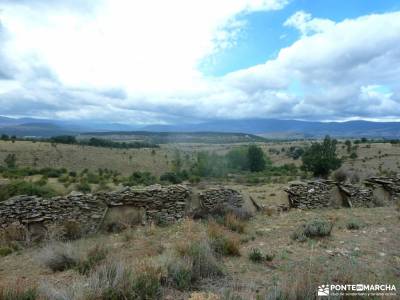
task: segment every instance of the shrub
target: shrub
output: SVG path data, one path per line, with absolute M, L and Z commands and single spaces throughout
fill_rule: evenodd
M 13 249 L 9 247 L 0 247 L 0 257 L 9 255 L 10 254 L 13 252 Z
M 259 263 L 263 262 L 264 260 L 264 256 L 261 251 L 257 248 L 252 248 L 249 254 L 249 259 L 254 262 Z
M 156 183 L 157 181 L 155 177 L 149 172 L 134 172 L 124 183 L 124 185 L 128 186 L 143 185 L 151 185 Z
M 107 257 L 108 252 L 107 248 L 97 245 L 90 249 L 89 249 L 87 253 L 85 258 L 80 260 L 77 265 L 77 270 L 82 274 L 87 274 L 96 266 Z
M 161 291 L 160 269 L 149 264 L 145 263 L 132 270 L 128 269 L 124 262 L 111 261 L 99 266 L 88 276 L 87 281 L 78 281 L 67 286 L 56 288 L 48 284 L 42 284 L 40 291 L 46 300 L 54 300 L 85 299 L 92 300 L 97 299 L 108 300 L 131 299 L 129 300 L 140 299 L 144 299 L 149 300 L 162 298 Z
M 192 266 L 190 262 L 186 260 L 182 259 L 178 260 L 176 260 L 168 265 L 168 277 L 170 280 L 173 286 L 179 290 L 187 290 L 191 287 L 192 281 Z
M 61 183 L 65 183 L 69 181 L 69 176 L 67 174 L 63 174 L 65 175 L 62 175 L 58 177 L 58 181 Z
M 177 245 L 177 250 L 179 257 L 185 261 L 187 261 L 191 269 L 191 274 L 192 282 L 203 278 L 211 278 L 216 277 L 224 275 L 223 274 L 222 268 L 214 254 L 214 253 L 209 244 L 206 240 L 199 241 L 187 241 Z
M 48 177 L 49 178 L 57 178 L 61 176 L 65 173 L 66 173 L 66 169 L 58 169 L 48 168 L 44 168 L 39 171 L 40 175 L 41 174 Z
M 173 184 L 177 184 L 182 182 L 182 178 L 176 173 L 172 172 L 167 172 L 160 176 L 160 180 L 162 181 L 169 182 Z
M 90 172 L 86 174 L 86 176 L 88 183 L 93 184 L 98 184 L 100 181 L 100 176 L 92 173 Z
M 219 255 L 232 256 L 240 256 L 240 249 L 239 251 L 240 244 L 240 240 L 234 236 L 228 235 L 218 224 L 211 222 L 208 227 L 208 235 L 210 239 L 210 244 L 215 253 Z
M 346 181 L 348 177 L 348 173 L 344 170 L 342 169 L 338 169 L 340 170 L 335 171 L 333 175 L 334 180 L 341 183 Z
M 145 263 L 140 264 L 135 271 L 135 274 L 132 287 L 135 295 L 135 299 L 161 299 L 161 285 L 160 280 L 162 272 L 160 268 L 153 265 L 147 262 L 143 262 Z
M 85 293 L 88 295 L 88 299 L 110 299 L 108 300 L 117 299 L 135 299 L 132 287 L 133 276 L 131 271 L 127 269 L 124 263 L 112 261 L 98 267 L 90 276 L 88 282 L 88 291 Z
M 76 185 L 77 190 L 84 193 L 90 193 L 91 191 L 91 187 L 89 183 L 85 180 L 81 180 L 79 184 Z
M 347 222 L 346 227 L 349 230 L 358 230 L 363 227 L 363 225 L 359 220 L 355 219 L 352 219 Z
M 62 271 L 76 267 L 79 263 L 80 258 L 77 250 L 71 244 L 67 243 L 54 243 L 47 246 L 41 250 L 38 257 L 40 262 L 44 265 L 51 269 L 53 272 Z
M 28 195 L 32 196 L 34 195 L 42 197 L 48 197 L 55 196 L 56 194 L 55 190 L 47 186 L 43 186 L 36 183 L 21 180 L 17 180 L 3 186 L 0 190 L 0 202 L 14 196 L 19 195 Z
M 0 288 L 0 300 L 34 300 L 38 299 L 38 294 L 36 290 L 36 289 L 31 288 L 27 288 L 22 285 L 19 285 L 15 284 L 14 286 L 5 288 Z
M 11 168 L 10 169 L 16 168 L 16 155 L 14 154 L 8 154 L 4 160 L 5 165 L 6 163 L 7 168 Z
M 354 159 L 358 158 L 358 156 L 356 152 L 352 152 L 349 157 L 352 159 Z
M 233 170 L 238 170 L 240 171 L 249 170 L 248 149 L 248 147 L 238 147 L 240 148 L 235 148 L 229 151 L 226 156 L 228 167 Z
M 272 261 L 274 257 L 274 255 L 272 254 L 264 254 L 260 249 L 256 248 L 252 248 L 249 254 L 249 258 L 252 262 L 259 263 L 266 261 Z
M 299 241 L 304 241 L 308 238 L 322 237 L 329 236 L 333 227 L 332 223 L 326 220 L 322 219 L 314 219 L 304 224 L 297 229 L 292 235 L 292 239 Z
M 189 175 L 189 182 L 193 184 L 199 183 L 201 180 L 201 178 L 200 177 L 195 175 L 191 175 L 190 177 Z
M 34 183 L 40 186 L 45 186 L 48 182 L 48 178 L 46 176 L 42 176 L 41 179 L 40 179 Z
M 79 245 L 73 245 L 69 243 L 53 243 L 42 249 L 38 257 L 42 264 L 50 268 L 53 272 L 62 271 L 69 269 L 77 269 L 81 274 L 86 274 L 106 258 L 108 252 L 106 248 L 96 245 L 84 251 Z
M 69 221 L 65 221 L 63 225 L 63 229 L 64 237 L 68 240 L 73 240 L 78 239 L 82 237 L 82 232 L 80 224 L 77 221 L 73 220 L 67 220 Z
M 25 227 L 25 226 L 18 224 L 11 224 L 6 227 L 2 229 L 0 229 L 0 242 L 10 245 L 9 244 L 16 241 L 26 241 L 27 237 L 27 231 Z
M 224 221 L 224 225 L 230 229 L 230 230 L 235 231 L 239 233 L 244 233 L 246 225 L 244 222 L 239 219 L 236 215 L 231 212 L 226 215 L 225 216 Z

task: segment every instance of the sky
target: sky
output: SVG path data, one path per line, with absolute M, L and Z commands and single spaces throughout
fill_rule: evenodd
M 0 0 L 0 115 L 15 117 L 31 117 L 64 120 L 91 120 L 132 124 L 166 124 L 224 119 L 268 118 L 322 121 L 340 121 L 361 119 L 379 121 L 400 121 L 400 1 L 394 0 L 150 0 L 143 1 L 119 0 Z

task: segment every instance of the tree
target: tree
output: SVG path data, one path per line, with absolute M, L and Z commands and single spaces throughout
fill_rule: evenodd
M 4 134 L 2 134 L 0 139 L 6 141 L 8 141 L 10 138 L 8 135 Z
M 345 143 L 345 144 L 347 148 L 347 152 L 350 153 L 351 151 L 352 144 L 350 140 L 346 140 Z
M 314 176 L 318 176 L 327 177 L 331 170 L 337 170 L 341 165 L 341 160 L 337 157 L 336 150 L 337 141 L 334 139 L 332 139 L 328 136 L 326 136 L 322 143 L 314 143 L 310 148 L 306 150 L 302 157 L 303 165 L 302 167 L 304 170 L 313 172 Z
M 249 146 L 247 156 L 248 154 L 248 160 L 249 168 L 251 172 L 257 172 L 265 170 L 266 165 L 266 161 L 262 149 L 258 146 L 254 145 L 250 145 L 252 146 Z
M 7 168 L 10 168 L 11 169 L 16 167 L 16 155 L 14 154 L 8 154 L 4 160 L 5 164 L 6 164 Z
M 237 170 L 244 171 L 249 169 L 248 152 L 248 148 L 246 147 L 238 147 L 240 148 L 235 148 L 229 151 L 226 156 L 228 167 L 233 170 Z

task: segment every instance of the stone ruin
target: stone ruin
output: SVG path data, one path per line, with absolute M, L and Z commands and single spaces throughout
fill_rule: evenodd
M 285 190 L 288 195 L 289 206 L 293 208 L 306 209 L 311 209 L 333 207 L 333 208 L 346 207 L 371 207 L 388 205 L 394 201 L 400 199 L 400 176 L 391 178 L 385 177 L 374 177 L 366 179 L 364 184 L 356 185 L 345 183 L 341 183 L 330 180 L 323 180 L 303 182 L 294 182 Z
M 133 188 L 127 187 L 117 191 L 104 193 L 89 194 L 73 193 L 67 196 L 46 199 L 34 196 L 16 196 L 0 203 L 0 229 L 12 224 L 21 224 L 28 228 L 40 225 L 46 228 L 50 225 L 61 225 L 66 222 L 73 221 L 78 222 L 82 231 L 88 233 L 98 231 L 107 217 L 112 214 L 119 213 L 133 209 L 142 211 L 144 215 L 144 222 L 154 221 L 166 224 L 171 223 L 190 215 L 192 210 L 198 207 L 211 207 L 217 205 L 228 205 L 240 209 L 244 203 L 244 197 L 238 192 L 228 188 L 218 187 L 202 191 L 194 191 L 184 185 L 173 185 L 167 186 L 155 185 L 144 188 Z

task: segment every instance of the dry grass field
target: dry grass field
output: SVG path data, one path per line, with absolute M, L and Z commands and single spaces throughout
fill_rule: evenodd
M 0 257 L 0 289 L 4 287 L 25 290 L 31 287 L 37 289 L 42 299 L 125 299 L 121 298 L 106 298 L 97 277 L 103 265 L 120 264 L 133 271 L 133 277 L 146 274 L 145 282 L 150 283 L 155 276 L 162 286 L 155 284 L 157 291 L 155 298 L 146 295 L 134 299 L 190 299 L 194 300 L 285 299 L 314 299 L 317 285 L 329 283 L 374 283 L 395 284 L 400 290 L 400 211 L 393 206 L 372 208 L 332 209 L 303 211 L 293 209 L 283 212 L 278 207 L 287 204 L 287 197 L 284 191 L 285 183 L 240 184 L 231 180 L 220 182 L 250 195 L 265 208 L 246 221 L 239 220 L 240 227 L 233 227 L 226 220 L 223 226 L 210 221 L 184 220 L 168 227 L 158 227 L 153 225 L 139 226 L 117 233 L 99 234 L 62 244 L 61 248 L 93 253 L 84 255 L 90 257 L 101 249 L 105 253 L 86 275 L 77 266 L 54 271 L 42 260 L 48 243 L 18 247 L 10 254 Z M 62 145 L 53 146 L 49 143 L 18 142 L 13 143 L 1 141 L 0 146 L 0 162 L 10 153 L 16 153 L 18 166 L 64 168 L 75 171 L 107 168 L 128 175 L 135 171 L 149 171 L 158 176 L 172 168 L 171 162 L 178 148 L 187 165 L 192 161 L 198 151 L 212 151 L 222 155 L 238 145 L 178 144 L 163 145 L 160 149 L 138 149 L 128 150 Z M 228 250 L 215 258 L 206 256 L 200 262 L 206 264 L 216 260 L 222 272 L 217 276 L 207 274 L 187 285 L 174 286 L 171 282 L 171 268 L 181 267 L 188 255 L 188 243 L 212 243 L 219 239 L 228 243 Z M 387 143 L 359 144 L 356 150 L 357 159 L 345 159 L 343 168 L 358 173 L 361 179 L 368 176 L 400 171 L 400 147 Z M 301 161 L 288 158 L 287 149 L 293 146 L 306 146 L 308 142 L 280 142 L 260 145 L 275 166 L 293 163 L 299 166 Z M 309 238 L 301 242 L 292 238 L 294 232 L 303 224 L 316 219 L 324 219 L 333 225 L 331 233 L 324 237 Z M 49 184 L 66 193 L 64 186 L 55 179 L 49 178 Z M 340 143 L 338 147 L 339 156 L 349 156 Z M 178 273 L 180 282 L 185 283 L 185 273 Z M 215 185 L 215 181 L 201 181 L 202 185 Z M 140 289 L 151 290 L 155 286 L 143 285 Z M 50 245 L 60 243 L 51 240 Z M 385 298 L 394 299 L 399 295 Z M 94 296 L 97 292 L 104 296 Z
M 220 257 L 220 261 L 225 275 L 217 279 L 206 279 L 196 282 L 190 290 L 180 290 L 167 287 L 163 288 L 159 299 L 291 299 L 291 293 L 313 293 L 316 285 L 328 282 L 381 282 L 400 285 L 400 240 L 399 213 L 391 207 L 348 209 L 278 212 L 277 205 L 287 203 L 279 185 L 262 185 L 253 187 L 238 186 L 236 187 L 251 194 L 261 204 L 271 209 L 257 213 L 254 218 L 244 222 L 244 233 L 232 232 L 228 227 L 221 227 L 222 235 L 230 237 L 237 241 L 238 255 Z M 170 260 L 173 254 L 183 241 L 200 239 L 206 236 L 212 223 L 208 222 L 185 220 L 169 227 L 140 226 L 117 234 L 106 234 L 71 242 L 73 247 L 92 248 L 96 245 L 103 245 L 107 250 L 105 261 L 122 261 L 126 265 L 134 269 L 145 261 L 163 266 L 160 272 L 166 272 L 165 263 Z M 74 269 L 54 272 L 41 262 L 39 255 L 43 246 L 20 250 L 0 259 L 0 284 L 5 286 L 17 284 L 26 287 L 39 287 L 48 292 L 53 288 L 66 291 L 78 283 L 86 282 L 87 278 Z M 301 224 L 315 218 L 324 218 L 334 223 L 331 235 L 323 238 L 309 239 L 304 242 L 294 241 L 290 236 Z M 249 255 L 255 249 L 268 256 L 268 260 L 257 262 L 250 261 Z M 347 229 L 350 222 L 361 224 L 359 229 Z M 279 298 L 277 293 L 285 293 L 290 298 Z M 296 299 L 312 299 L 306 297 Z M 216 298 L 209 298 L 211 294 Z
M 9 141 L 0 141 L 0 163 L 10 153 L 16 153 L 18 167 L 37 167 L 66 168 L 72 171 L 81 171 L 85 169 L 96 171 L 99 167 L 117 171 L 126 176 L 135 171 L 148 171 L 157 176 L 171 170 L 175 153 L 179 151 L 184 163 L 189 166 L 196 154 L 201 151 L 213 152 L 219 154 L 225 154 L 232 148 L 240 146 L 244 144 L 167 144 L 158 149 L 114 149 L 86 146 L 43 143 L 39 142 L 34 143 L 27 141 L 17 141 L 13 143 Z M 359 144 L 355 151 L 357 155 L 356 159 L 345 159 L 343 167 L 349 170 L 358 172 L 361 178 L 386 172 L 400 172 L 400 144 L 395 145 L 388 143 Z M 272 142 L 259 144 L 271 160 L 273 164 L 278 166 L 290 163 L 300 166 L 301 160 L 295 160 L 286 155 L 289 147 L 305 147 L 310 145 L 310 141 L 295 141 L 293 142 Z M 343 144 L 338 144 L 338 157 L 349 156 Z

